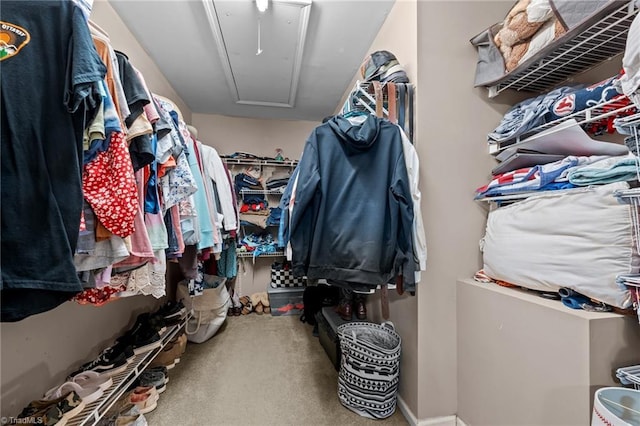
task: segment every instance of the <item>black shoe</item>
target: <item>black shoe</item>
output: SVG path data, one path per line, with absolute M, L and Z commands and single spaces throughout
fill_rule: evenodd
M 131 344 L 127 342 L 115 340 L 117 341 L 110 347 L 105 350 L 110 350 L 114 353 L 122 353 L 126 356 L 127 362 L 131 362 L 135 356 L 135 353 Z
M 117 339 L 117 345 L 130 346 L 136 355 L 144 353 L 161 346 L 162 342 L 160 335 L 151 329 L 145 328 L 141 328 L 135 333 L 127 334 Z
M 139 315 L 138 316 L 134 325 L 127 333 L 137 333 L 139 328 L 146 328 L 151 329 L 160 334 L 164 333 L 166 329 L 166 324 L 163 316 L 155 313 L 146 312 Z
M 161 346 L 161 338 L 159 333 L 166 330 L 164 319 L 160 316 L 144 313 L 139 315 L 133 327 L 116 340 L 116 345 L 131 346 L 135 354 L 139 354 L 144 353 Z
M 104 351 L 94 360 L 81 366 L 82 367 L 68 376 L 69 379 L 85 371 L 94 371 L 101 374 L 112 375 L 125 371 L 128 365 L 125 353 L 115 351 L 110 348 L 108 348 Z
M 166 304 L 159 308 L 154 315 L 157 315 L 162 317 L 167 325 L 174 325 L 180 323 L 187 315 L 187 310 L 182 301 L 168 301 Z

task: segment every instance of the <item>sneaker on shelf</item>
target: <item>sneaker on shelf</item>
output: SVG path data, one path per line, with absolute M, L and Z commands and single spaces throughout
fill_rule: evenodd
M 149 367 L 144 370 L 146 372 L 157 372 L 162 373 L 165 379 L 165 384 L 169 382 L 168 370 L 167 367 L 163 366 L 156 366 L 152 367 Z
M 162 345 L 160 334 L 164 332 L 166 328 L 163 318 L 158 316 L 147 313 L 144 313 L 139 315 L 133 327 L 118 338 L 116 340 L 116 344 L 123 345 L 131 345 L 135 354 L 142 354 L 158 347 Z
M 155 389 L 155 387 L 151 386 L 145 387 L 139 386 L 129 391 L 125 395 L 125 400 L 127 404 L 135 405 L 141 414 L 145 414 L 154 410 L 157 406 L 157 402 L 159 399 L 159 394 Z M 126 406 L 121 412 L 125 414 L 128 410 Z
M 80 373 L 74 376 L 69 378 L 69 381 L 76 383 L 85 388 L 92 387 L 98 387 L 104 391 L 108 389 L 113 383 L 113 381 L 111 377 L 107 375 L 101 375 L 101 374 L 91 370 L 89 370 Z
M 142 354 L 148 352 L 161 346 L 162 342 L 160 335 L 156 332 L 147 330 L 133 336 L 131 343 L 133 350 L 135 354 Z
M 177 343 L 179 345 L 180 349 L 180 355 L 178 356 L 182 356 L 185 353 L 188 340 L 187 336 L 184 332 L 178 336 Z
M 127 357 L 124 352 L 117 352 L 111 348 L 107 348 L 94 360 L 83 365 L 77 370 L 69 375 L 67 379 L 69 379 L 85 371 L 93 371 L 103 375 L 112 375 L 120 373 L 126 370 L 128 366 Z
M 119 426 L 148 426 L 148 422 L 144 416 L 140 411 L 137 406 L 133 406 L 133 408 L 126 413 L 130 412 L 133 414 L 127 414 L 123 413 L 117 416 L 117 417 L 112 425 Z
M 168 301 L 162 306 L 158 310 L 155 314 L 163 317 L 167 325 L 174 325 L 179 323 L 185 319 L 187 315 L 187 310 L 182 301 Z
M 152 371 L 144 370 L 139 376 L 137 380 L 140 386 L 154 386 L 159 394 L 164 392 L 166 389 L 166 377 L 162 372 L 158 371 Z
M 146 312 L 138 315 L 136 322 L 132 328 L 132 332 L 137 327 L 141 325 L 146 328 L 150 328 L 160 334 L 164 333 L 167 329 L 164 317 L 155 313 Z
M 62 384 L 47 391 L 43 396 L 43 400 L 56 400 L 69 393 L 74 392 L 80 397 L 85 404 L 89 404 L 96 401 L 103 395 L 104 391 L 98 386 L 94 386 L 84 387 L 76 383 L 68 381 Z
M 51 426 L 56 425 L 60 426 L 65 425 L 72 418 L 81 413 L 85 406 L 84 402 L 79 395 L 72 391 L 54 400 L 36 400 L 29 403 L 16 418 L 11 420 L 19 424 L 28 424 L 36 421 L 39 425 Z
M 180 357 L 182 352 L 181 347 L 177 341 L 173 343 L 168 343 L 165 347 L 153 360 L 148 366 L 152 368 L 160 366 L 166 367 L 169 370 L 175 367 L 176 364 L 180 361 Z
M 109 350 L 115 353 L 122 353 L 126 356 L 127 363 L 132 363 L 134 359 L 136 354 L 133 347 L 131 343 L 125 339 L 120 341 L 117 338 L 113 345 L 104 350 Z

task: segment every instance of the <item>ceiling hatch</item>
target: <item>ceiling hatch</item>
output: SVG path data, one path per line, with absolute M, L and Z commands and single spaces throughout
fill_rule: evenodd
M 264 12 L 259 12 L 254 1 L 229 1 L 203 0 L 207 17 L 223 66 L 227 83 L 234 101 L 239 104 L 281 107 L 290 108 L 294 107 L 311 7 L 311 0 L 281 0 L 269 1 L 268 9 Z

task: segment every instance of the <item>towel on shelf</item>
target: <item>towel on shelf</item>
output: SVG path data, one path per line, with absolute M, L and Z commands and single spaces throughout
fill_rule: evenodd
M 626 156 L 610 157 L 583 167 L 579 167 L 569 172 L 568 177 L 570 183 L 579 186 L 586 186 L 594 184 L 603 184 L 637 179 L 640 168 L 640 160 L 632 154 Z

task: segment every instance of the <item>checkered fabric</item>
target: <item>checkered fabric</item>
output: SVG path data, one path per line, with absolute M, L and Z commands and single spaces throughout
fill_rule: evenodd
M 306 278 L 302 277 L 294 277 L 291 270 L 279 269 L 272 267 L 271 272 L 271 280 L 270 284 L 272 288 L 302 287 L 306 286 Z

